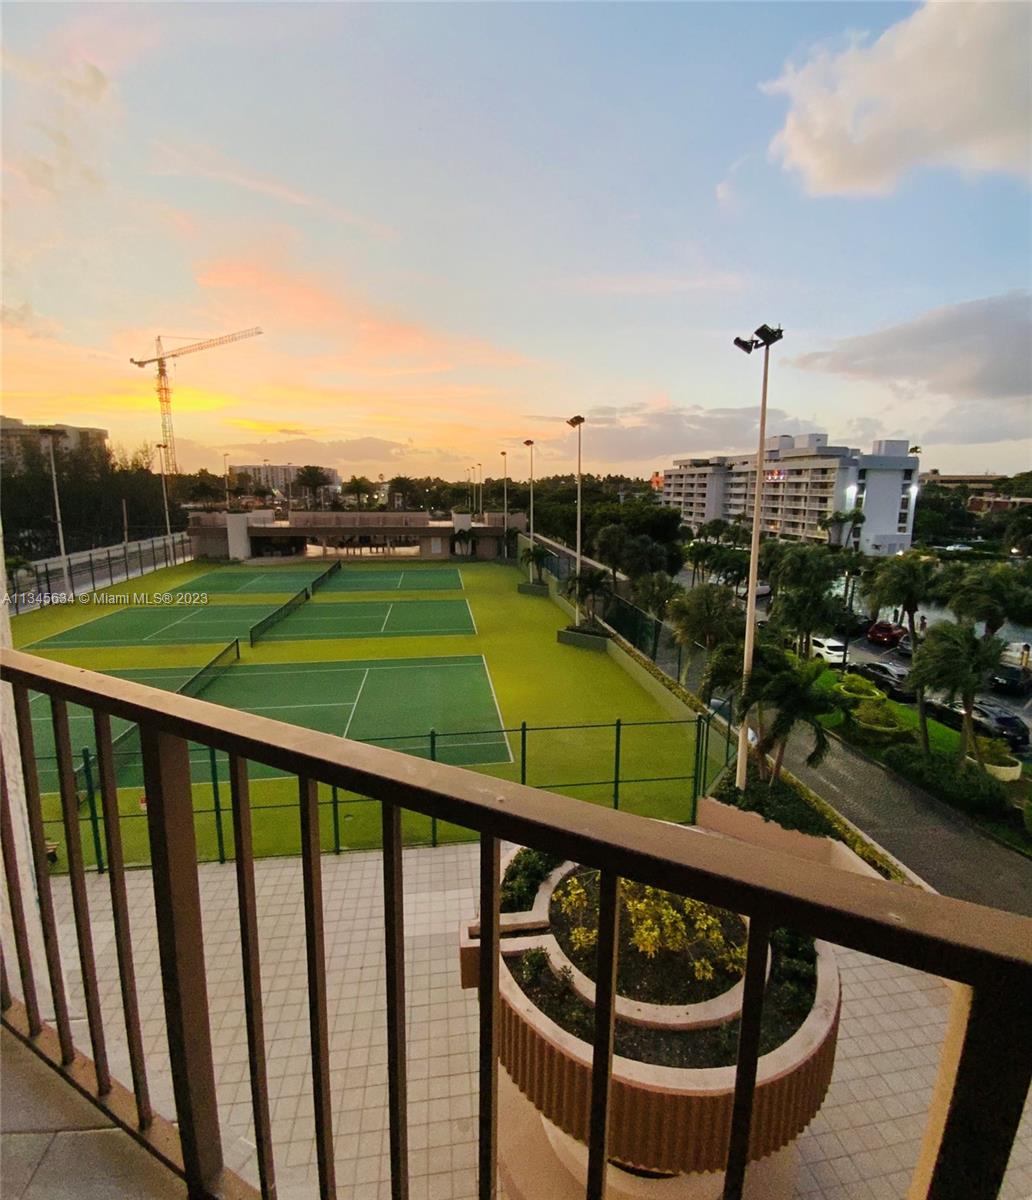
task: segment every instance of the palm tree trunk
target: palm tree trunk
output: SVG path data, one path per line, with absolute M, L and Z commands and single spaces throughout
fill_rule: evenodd
M 780 775 L 787 742 L 787 737 L 779 742 L 774 762 L 770 783 L 771 788 L 778 780 Z
M 923 686 L 915 689 L 919 723 L 919 736 L 922 754 L 927 759 L 930 755 L 930 744 Z M 917 639 L 914 610 L 907 610 L 908 626 L 912 652 L 917 650 Z
M 971 709 L 965 700 L 965 708 L 962 726 L 961 746 L 958 764 L 962 768 L 967 757 L 972 736 L 972 728 Z

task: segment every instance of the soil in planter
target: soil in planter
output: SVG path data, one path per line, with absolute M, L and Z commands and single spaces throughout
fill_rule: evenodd
M 772 936 L 772 970 L 764 998 L 761 1026 L 760 1053 L 765 1054 L 787 1041 L 801 1025 L 813 1005 L 816 988 L 816 954 L 812 940 L 780 928 Z M 738 1019 L 710 1029 L 678 1031 L 642 1028 L 617 1019 L 615 1031 L 615 1052 L 620 1056 L 655 1065 L 684 1068 L 707 1068 L 733 1065 L 736 1061 L 739 1026 Z M 546 951 L 536 947 L 506 961 L 519 987 L 544 1014 L 570 1033 L 590 1043 L 594 1029 L 594 1010 L 573 991 L 569 970 L 557 975 L 552 971 Z
M 563 861 L 562 857 L 529 848 L 521 848 L 514 856 L 506 870 L 502 881 L 500 895 L 500 912 L 522 912 L 531 909 L 541 883 Z
M 690 951 L 659 950 L 650 958 L 633 946 L 631 923 L 621 904 L 617 989 L 620 995 L 635 1001 L 658 1004 L 691 1004 L 708 1000 L 729 990 L 742 976 L 742 968 L 725 968 L 716 962 L 711 979 L 697 979 L 693 971 L 693 956 Z M 551 931 L 570 960 L 593 981 L 596 975 L 596 958 L 594 946 L 582 948 L 575 943 L 574 930 L 581 926 L 597 929 L 598 917 L 598 872 L 582 866 L 568 876 L 563 885 L 571 878 L 581 882 L 587 897 L 586 913 L 574 919 L 566 914 L 557 897 L 562 891 L 562 887 L 556 889 L 550 908 Z M 738 915 L 711 906 L 709 911 L 717 918 L 724 938 L 730 947 L 744 947 L 747 939 L 746 926 Z M 675 903 L 680 899 L 670 896 Z

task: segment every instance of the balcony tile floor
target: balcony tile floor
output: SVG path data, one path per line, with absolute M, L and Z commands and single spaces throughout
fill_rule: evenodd
M 917 1157 L 947 1011 L 949 993 L 942 981 L 853 951 L 839 951 L 844 1001 L 836 1068 L 825 1106 L 798 1143 L 800 1166 L 796 1196 L 804 1200 L 900 1200 Z M 468 845 L 405 851 L 407 1029 L 409 1054 L 409 1134 L 412 1200 L 468 1200 L 475 1195 L 477 1011 L 474 996 L 458 987 L 457 929 L 476 908 L 477 847 Z M 354 1200 L 389 1197 L 382 898 L 379 854 L 354 853 L 322 858 L 337 1188 Z M 273 1135 L 280 1200 L 305 1200 L 316 1195 L 301 870 L 296 858 L 259 861 L 256 876 Z M 233 866 L 212 864 L 200 868 L 214 1053 L 227 1164 L 255 1183 L 257 1176 L 250 1098 Z M 154 1108 L 171 1118 L 173 1110 L 149 872 L 136 871 L 127 876 L 136 964 Z M 129 1083 L 107 878 L 90 875 L 88 889 L 113 1074 Z M 76 1044 L 87 1046 L 67 884 L 58 878 L 55 897 L 66 940 L 62 950 L 77 1022 Z M 1028 1107 L 1002 1194 L 1005 1200 L 1028 1200 L 1032 1193 L 1032 1106 Z M 5 1145 L 4 1170 L 14 1176 L 41 1153 L 36 1176 L 66 1134 L 29 1127 L 12 1136 L 51 1140 Z M 151 1196 L 141 1189 L 119 1194 Z

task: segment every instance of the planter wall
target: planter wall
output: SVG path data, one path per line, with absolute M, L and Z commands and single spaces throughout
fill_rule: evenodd
M 604 653 L 610 638 L 577 630 L 559 629 L 557 633 L 557 639 L 559 643 L 597 651 Z
M 982 768 L 991 776 L 1003 782 L 1010 782 L 1021 778 L 1022 770 L 1022 762 L 1015 758 L 1004 764 L 997 764 L 985 763 Z M 977 759 L 969 755 L 966 760 L 968 764 L 978 767 Z
M 517 590 L 519 594 L 529 595 L 546 598 L 549 596 L 549 590 L 546 583 L 540 583 L 525 581 L 518 584 Z

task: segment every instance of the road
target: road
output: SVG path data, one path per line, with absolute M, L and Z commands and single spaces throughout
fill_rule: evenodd
M 800 735 L 794 736 L 785 755 L 787 767 L 838 811 L 942 894 L 1032 916 L 1032 861 L 981 834 L 965 818 L 940 801 L 882 769 L 834 738 L 827 759 L 817 768 L 806 767 L 804 759 L 812 747 L 812 740 Z

